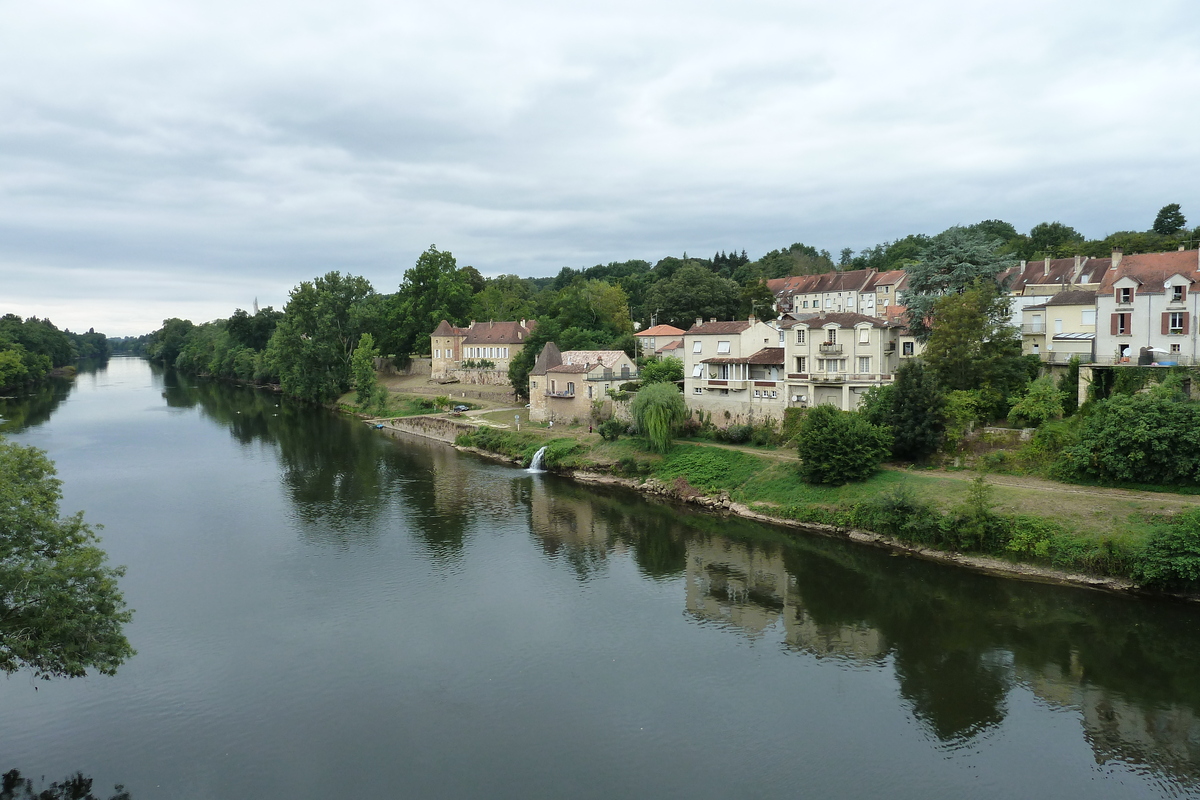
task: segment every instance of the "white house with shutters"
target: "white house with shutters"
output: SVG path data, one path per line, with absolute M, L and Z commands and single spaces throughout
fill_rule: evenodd
M 1195 364 L 1200 351 L 1197 341 L 1196 319 L 1200 300 L 1200 250 L 1180 250 L 1171 252 L 1129 255 L 1116 251 L 1096 298 L 1097 314 L 1095 363 L 1138 363 L 1140 355 L 1157 363 Z

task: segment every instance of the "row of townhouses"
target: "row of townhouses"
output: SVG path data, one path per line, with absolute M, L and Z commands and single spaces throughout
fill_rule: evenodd
M 907 329 L 898 295 L 907 288 L 903 269 L 881 273 L 858 271 L 769 280 L 781 316 L 775 321 L 698 319 L 687 331 L 661 324 L 637 333 L 643 355 L 676 355 L 685 363 L 684 394 L 691 409 L 712 415 L 719 425 L 781 418 L 785 409 L 828 403 L 847 410 L 856 409 L 865 390 L 890 383 L 903 360 L 921 355 L 921 347 Z M 1065 365 L 1074 355 L 1091 364 L 1197 364 L 1200 351 L 1195 317 L 1200 311 L 1200 251 L 1188 250 L 1127 256 L 1117 249 L 1109 259 L 1080 257 L 1024 262 L 999 277 L 1008 290 L 1014 323 L 1021 329 L 1024 352 L 1037 355 L 1049 365 Z M 635 363 L 620 351 L 561 351 L 550 343 L 537 360 L 530 377 L 531 420 L 587 420 L 596 404 L 638 376 Z M 504 372 L 534 325 L 524 321 L 476 323 L 460 329 L 443 322 L 431 337 L 434 379 L 464 377 L 464 363 L 492 360 L 497 373 Z

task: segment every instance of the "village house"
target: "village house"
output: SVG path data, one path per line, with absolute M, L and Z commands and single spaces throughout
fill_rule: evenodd
M 903 326 L 898 323 L 857 313 L 833 313 L 796 319 L 786 318 L 779 323 L 786 353 L 786 393 L 788 406 L 803 407 L 830 404 L 845 411 L 858 408 L 862 394 L 870 388 L 890 383 L 900 362 L 898 343 Z
M 1129 255 L 1115 249 L 1109 269 L 1105 272 L 1096 300 L 1097 320 L 1095 362 L 1101 364 L 1126 363 L 1195 364 L 1198 353 L 1195 321 L 1200 293 L 1196 284 L 1200 276 L 1200 250 L 1189 250 Z
M 1067 364 L 1072 357 L 1078 357 L 1083 364 L 1093 361 L 1096 332 L 1096 290 L 1069 289 L 1052 295 L 1041 304 L 1024 307 L 1024 323 L 1020 326 L 1022 335 L 1022 354 L 1036 355 L 1046 364 Z
M 682 340 L 685 331 L 670 325 L 660 324 L 634 334 L 640 344 L 642 356 L 652 356 Z
M 684 336 L 683 356 L 685 368 L 684 388 L 685 400 L 692 410 L 711 414 L 719 425 L 759 422 L 767 418 L 782 419 L 785 406 L 784 349 L 781 330 L 751 317 L 744 321 L 697 320 Z
M 882 315 L 884 309 L 899 303 L 898 296 L 907 286 L 907 275 L 903 269 L 883 272 L 865 269 L 843 272 L 837 271 L 825 273 L 768 280 L 767 285 L 775 297 L 775 308 L 780 314 L 789 313 L 793 315 L 822 312 L 830 313 L 853 312 L 871 316 Z
M 560 351 L 555 343 L 549 342 L 543 348 L 529 374 L 530 420 L 536 422 L 587 422 L 593 417 L 593 403 L 600 402 L 602 407 L 611 408 L 610 390 L 619 390 L 622 384 L 636 380 L 638 376 L 635 364 L 624 351 Z
M 473 321 L 466 327 L 458 328 L 443 320 L 431 335 L 431 378 L 436 381 L 455 380 L 478 383 L 506 383 L 509 364 L 523 348 L 524 342 L 536 325 L 536 321 L 523 319 L 518 321 L 490 322 L 482 323 Z
M 1040 306 L 1047 302 L 1049 297 L 1065 291 L 1098 291 L 1103 276 L 1110 265 L 1110 258 L 1097 259 L 1077 255 L 1069 258 L 1022 261 L 1020 265 L 997 276 L 997 280 L 1008 294 L 1012 324 L 1021 327 L 1032 322 L 1026 319 L 1025 311 L 1031 306 Z

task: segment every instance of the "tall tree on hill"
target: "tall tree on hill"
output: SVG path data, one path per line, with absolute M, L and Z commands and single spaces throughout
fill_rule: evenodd
M 945 403 L 944 397 L 932 372 L 921 361 L 910 361 L 898 369 L 888 405 L 883 414 L 886 422 L 891 427 L 893 436 L 892 449 L 895 456 L 902 459 L 914 461 L 923 461 L 935 452 L 940 444 L 944 427 L 943 411 Z
M 347 275 L 335 271 L 309 282 L 303 282 L 290 293 L 288 302 L 269 343 L 268 356 L 278 372 L 283 390 L 288 394 L 314 402 L 329 402 L 349 389 L 352 381 L 351 360 L 361 335 L 377 324 L 372 314 L 372 298 L 376 297 L 370 283 L 363 277 Z
M 928 320 L 939 297 L 962 292 L 976 281 L 995 282 L 999 273 L 1018 264 L 1015 258 L 1000 254 L 1001 240 L 987 237 L 983 232 L 962 227 L 953 227 L 932 238 L 929 245 L 922 253 L 920 259 L 907 268 L 909 287 L 901 296 L 901 301 L 908 309 L 909 327 L 919 339 L 926 340 L 930 334 Z
M 473 296 L 469 275 L 458 269 L 454 256 L 448 251 L 440 251 L 433 245 L 419 256 L 414 266 L 405 272 L 399 291 L 393 298 L 389 327 L 395 338 L 381 341 L 383 352 L 405 356 L 416 348 L 427 346 L 429 336 L 443 318 L 454 325 L 465 325 L 469 320 Z
M 733 280 L 722 278 L 698 263 L 687 263 L 676 270 L 671 276 L 652 285 L 646 294 L 646 308 L 657 311 L 659 322 L 673 325 L 685 329 L 689 328 L 696 318 L 715 318 L 723 320 L 731 319 L 737 314 L 741 288 Z
M 1177 234 L 1185 228 L 1187 223 L 1186 219 L 1182 213 L 1180 203 L 1171 203 L 1160 209 L 1153 223 L 1152 230 L 1156 233 L 1169 236 Z
M 932 311 L 933 329 L 927 343 L 923 358 L 946 390 L 969 390 L 988 386 L 1006 397 L 1022 387 L 1030 380 L 1029 364 L 1021 355 L 1020 333 L 1009 323 L 1010 313 L 1007 300 L 993 279 L 979 279 L 962 293 L 947 295 L 937 300 Z
M 1051 223 L 1044 222 L 1034 226 L 1030 231 L 1021 253 L 1023 258 L 1030 259 L 1040 256 L 1067 257 L 1074 254 L 1085 241 L 1085 237 L 1072 227 L 1056 221 Z

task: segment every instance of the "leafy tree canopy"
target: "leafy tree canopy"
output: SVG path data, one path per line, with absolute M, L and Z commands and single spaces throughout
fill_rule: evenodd
M 1181 206 L 1177 203 L 1171 203 L 1160 209 L 1152 225 L 1152 231 L 1158 234 L 1169 236 L 1177 234 L 1185 229 L 1187 222 L 1181 211 Z
M 676 382 L 684 380 L 684 364 L 682 360 L 673 356 L 667 356 L 663 358 L 648 361 L 639 371 L 640 379 L 643 385 L 647 385 L 660 382 Z
M 1030 379 L 1028 365 L 1021 355 L 1021 344 L 1018 331 L 1009 323 L 1010 313 L 1007 300 L 993 279 L 979 279 L 962 293 L 943 296 L 935 302 L 932 312 L 933 330 L 929 337 L 923 358 L 944 388 L 951 390 L 967 390 L 989 386 L 1007 395 L 1023 387 Z
M 864 480 L 873 474 L 888 454 L 892 438 L 886 429 L 871 424 L 860 414 L 842 411 L 830 405 L 820 405 L 806 411 L 796 442 L 800 459 L 799 470 L 804 481 L 813 484 L 843 485 L 847 482 Z
M 644 387 L 636 393 L 631 404 L 631 411 L 637 431 L 646 436 L 654 450 L 664 454 L 670 450 L 675 436 L 689 414 L 686 404 L 680 392 L 673 383 L 658 382 Z
M 889 405 L 883 409 L 882 418 L 891 427 L 893 438 L 892 452 L 899 458 L 914 461 L 923 461 L 936 451 L 941 442 L 944 425 L 943 410 L 945 406 L 945 399 L 935 377 L 923 362 L 911 361 L 900 366 L 897 372 Z
M 443 319 L 459 327 L 468 323 L 472 308 L 473 292 L 470 274 L 458 269 L 454 256 L 449 251 L 440 251 L 432 244 L 405 273 L 398 292 L 393 299 L 389 328 L 395 335 L 395 340 L 382 342 L 386 352 L 404 356 L 427 345 L 429 335 Z
M 909 287 L 901 296 L 901 302 L 908 307 L 909 328 L 921 339 L 928 339 L 930 332 L 927 322 L 938 299 L 945 295 L 963 291 L 974 282 L 981 280 L 994 283 L 999 273 L 1017 265 L 1017 259 L 999 253 L 1001 240 L 988 237 L 981 231 L 960 227 L 953 227 L 934 237 L 922 252 L 919 260 L 907 267 Z
M 647 308 L 657 312 L 659 322 L 685 329 L 690 328 L 696 318 L 728 320 L 736 316 L 740 299 L 740 287 L 732 280 L 723 278 L 699 264 L 687 263 L 675 270 L 670 277 L 657 282 L 647 291 L 646 300 Z
M 90 668 L 109 676 L 134 653 L 121 628 L 132 618 L 116 582 L 124 568 L 108 566 L 93 528 L 84 522 L 81 512 L 62 519 L 59 515 L 61 488 L 52 462 L 38 449 L 0 441 L 0 669 L 9 674 L 26 667 L 38 678 L 83 677 Z

